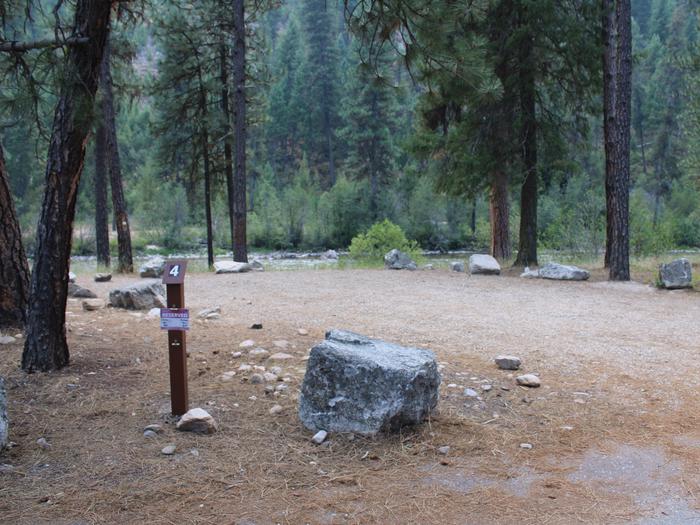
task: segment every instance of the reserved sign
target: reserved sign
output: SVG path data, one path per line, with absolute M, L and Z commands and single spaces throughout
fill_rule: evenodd
M 189 310 L 184 308 L 162 308 L 160 311 L 160 324 L 161 330 L 170 330 L 185 331 L 189 330 Z

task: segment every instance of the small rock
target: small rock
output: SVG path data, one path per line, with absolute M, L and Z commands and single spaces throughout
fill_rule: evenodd
M 275 382 L 278 380 L 278 376 L 276 374 L 269 372 L 265 372 L 263 375 L 264 380 L 267 382 Z
M 319 430 L 311 439 L 312 442 L 318 445 L 319 445 L 325 441 L 328 435 L 328 433 L 324 430 Z
M 153 308 L 147 312 L 149 313 L 145 316 L 150 319 L 160 318 L 160 308 Z
M 166 445 L 160 452 L 164 455 L 172 455 L 174 454 L 176 450 L 176 446 L 174 445 Z
M 478 397 L 478 393 L 474 390 L 470 388 L 465 388 L 464 393 L 465 396 L 468 397 L 474 398 Z
M 75 298 L 85 298 L 94 299 L 98 297 L 95 293 L 88 289 L 81 287 L 74 283 L 69 283 L 68 290 L 68 296 Z
M 256 330 L 260 330 L 263 329 L 263 324 L 261 323 L 253 323 L 250 327 L 250 329 Z
M 460 261 L 456 261 L 458 262 L 454 262 L 450 263 L 450 267 L 453 272 L 465 273 L 465 266 L 464 262 Z
M 251 384 L 261 384 L 265 381 L 263 375 L 257 373 L 252 375 L 251 376 L 249 380 Z
M 285 349 L 288 347 L 289 343 L 288 341 L 284 340 L 276 340 L 278 341 L 273 341 L 273 345 L 278 348 Z
M 238 358 L 242 356 L 242 352 L 238 351 L 236 352 L 231 352 L 231 357 L 234 358 Z
M 308 330 L 301 328 L 297 330 L 298 334 L 302 336 L 306 336 L 309 334 Z
M 0 336 L 0 345 L 5 345 L 10 344 L 15 342 L 16 340 L 14 337 L 10 336 Z
M 513 356 L 500 355 L 495 358 L 495 362 L 500 369 L 507 370 L 517 370 L 521 367 L 521 362 L 520 358 Z
M 178 422 L 176 427 L 178 430 L 209 434 L 213 433 L 218 429 L 218 425 L 212 416 L 206 411 L 200 408 L 193 408 L 183 415 Z
M 283 411 L 283 407 L 277 404 L 270 408 L 269 412 L 271 415 L 275 415 L 280 413 Z
M 155 433 L 159 433 L 163 431 L 161 425 L 157 424 L 152 424 L 145 427 L 144 428 L 144 432 L 147 431 L 151 431 Z
M 324 260 L 338 260 L 339 256 L 339 255 L 336 250 L 329 249 L 321 255 L 321 259 Z
M 427 264 L 422 267 L 423 270 L 434 270 L 434 265 L 432 264 Z
M 516 381 L 518 385 L 523 386 L 535 388 L 540 386 L 541 382 L 539 377 L 533 374 L 526 374 L 516 377 Z
M 202 319 L 216 319 L 220 318 L 221 310 L 221 306 L 212 307 L 206 308 L 198 312 L 197 318 Z
M 277 385 L 274 390 L 277 392 L 282 392 L 287 390 L 289 385 L 282 383 L 278 385 Z
M 273 366 L 275 367 L 271 367 L 269 371 L 274 374 L 278 376 L 282 374 L 283 371 L 281 367 L 277 366 Z
M 76 274 L 71 271 L 69 271 L 68 278 L 68 282 L 71 283 L 75 283 L 76 281 Z
M 97 282 L 107 282 L 111 281 L 112 277 L 112 273 L 96 273 L 94 277 L 94 281 Z
M 540 277 L 539 272 L 539 270 L 532 270 L 528 267 L 524 267 L 524 271 L 520 276 L 521 278 L 532 279 L 536 279 Z
M 242 372 L 246 372 L 252 370 L 252 366 L 247 364 L 241 364 L 238 369 L 238 371 Z
M 448 454 L 450 450 L 450 446 L 442 446 L 437 449 L 438 453 L 442 455 L 446 455 Z
M 562 426 L 560 427 L 562 430 L 569 431 L 573 430 L 574 427 L 572 426 L 568 426 L 568 425 L 566 426 Z
M 279 352 L 274 354 L 269 357 L 270 360 L 274 361 L 287 360 L 292 359 L 295 357 L 291 355 L 286 353 Z
M 251 340 L 246 340 L 242 342 L 239 345 L 240 348 L 250 348 L 254 346 L 255 346 L 255 341 Z
M 270 354 L 269 353 L 268 351 L 262 348 L 257 348 L 252 350 L 251 350 L 248 355 L 252 357 L 264 357 Z
M 254 271 L 264 271 L 264 267 L 262 263 L 258 260 L 254 260 L 250 265 L 251 269 Z
M 236 374 L 236 372 L 234 371 L 229 371 L 224 373 L 219 377 L 224 381 L 228 381 L 232 379 Z
M 529 443 L 521 443 L 520 446 L 520 448 L 528 450 L 531 450 L 533 447 L 533 445 Z
M 492 390 L 492 385 L 488 384 L 483 384 L 481 388 L 483 392 L 488 392 Z
M 36 444 L 41 448 L 45 450 L 50 449 L 51 445 L 44 437 L 40 437 L 42 438 L 37 439 Z
M 151 430 L 145 430 L 143 434 L 144 437 L 151 438 L 157 437 L 157 433 Z
M 139 269 L 139 275 L 143 278 L 156 278 L 160 277 L 163 273 L 165 266 L 166 262 L 161 256 L 156 256 L 146 261 Z
M 105 307 L 105 302 L 101 299 L 87 299 L 82 302 L 82 306 L 83 310 L 88 311 L 95 311 L 101 309 Z
M 393 248 L 391 251 L 387 253 L 384 257 L 385 268 L 398 270 L 403 269 L 411 270 L 412 271 L 417 269 L 416 263 L 411 259 L 409 255 Z

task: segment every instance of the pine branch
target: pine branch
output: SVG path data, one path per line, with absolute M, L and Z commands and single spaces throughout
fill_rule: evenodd
M 63 39 L 48 39 L 24 42 L 14 41 L 10 41 L 0 42 L 0 52 L 6 52 L 10 53 L 19 52 L 24 52 L 36 49 L 55 48 L 66 46 L 82 45 L 89 42 L 89 37 L 70 37 Z

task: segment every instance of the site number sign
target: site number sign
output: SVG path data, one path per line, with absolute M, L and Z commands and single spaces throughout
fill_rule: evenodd
M 187 261 L 183 260 L 175 260 L 166 262 L 163 274 L 163 284 L 183 284 L 187 266 Z

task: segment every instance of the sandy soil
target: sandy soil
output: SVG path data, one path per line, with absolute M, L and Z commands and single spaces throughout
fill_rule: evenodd
M 26 375 L 18 369 L 21 343 L 0 347 L 0 374 L 7 378 L 13 448 L 0 457 L 0 523 L 258 523 L 505 523 L 700 523 L 700 433 L 698 411 L 700 303 L 695 292 L 660 292 L 642 284 L 570 283 L 522 280 L 516 277 L 473 277 L 444 271 L 325 270 L 224 275 L 190 274 L 185 292 L 190 310 L 221 304 L 224 317 L 216 321 L 196 322 L 188 335 L 190 406 L 204 406 L 219 422 L 220 431 L 208 437 L 176 432 L 169 419 L 166 337 L 146 315 L 112 309 L 83 313 L 79 300 L 70 300 L 68 322 L 72 365 L 59 373 Z M 309 348 L 330 328 L 343 328 L 401 343 L 433 349 L 444 368 L 440 403 L 434 417 L 422 427 L 375 439 L 335 434 L 322 448 L 311 444 L 296 415 L 297 396 Z M 274 353 L 274 341 L 286 340 L 294 360 L 282 364 L 290 386 L 286 394 L 266 396 L 263 385 L 252 385 L 241 371 L 228 382 L 220 376 L 243 363 L 271 367 L 269 360 L 230 356 L 246 338 Z M 516 387 L 513 376 L 493 366 L 493 357 L 501 352 L 521 356 L 525 372 L 539 373 L 544 385 L 539 390 Z M 112 287 L 133 279 L 119 277 L 112 283 L 92 283 L 86 274 L 77 280 L 105 298 Z M 165 431 L 155 439 L 142 437 L 144 425 L 162 423 Z M 166 444 L 176 444 L 177 454 L 167 457 L 159 452 Z M 481 400 L 464 397 L 465 386 L 479 391 Z M 285 408 L 281 415 L 268 414 L 276 402 Z M 43 435 L 52 446 L 45 450 L 35 443 Z M 263 330 L 248 329 L 253 322 L 263 322 Z M 451 446 L 445 457 L 436 449 Z

